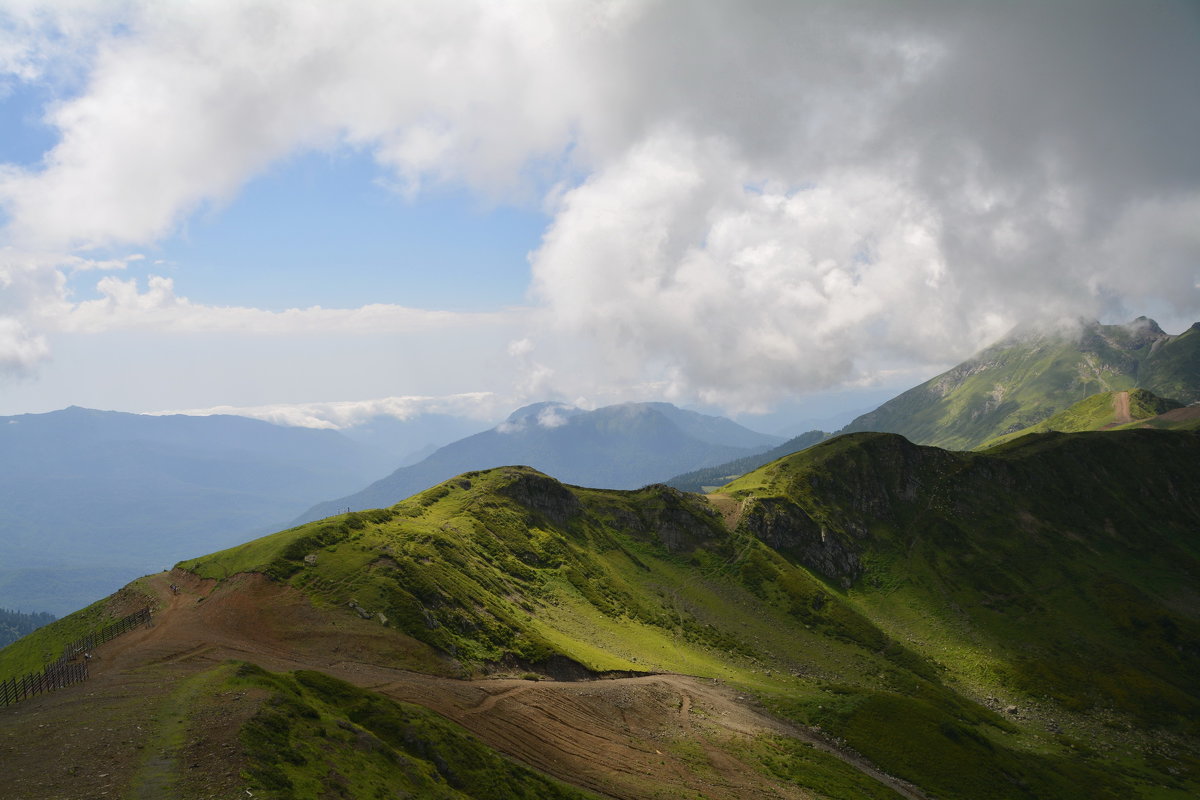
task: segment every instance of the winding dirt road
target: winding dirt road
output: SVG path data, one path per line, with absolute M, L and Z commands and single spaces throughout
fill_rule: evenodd
M 97 649 L 90 681 L 0 711 L 0 754 L 6 773 L 6 797 L 23 800 L 80 797 L 149 797 L 172 781 L 179 798 L 241 796 L 245 788 L 239 776 L 237 731 L 263 699 L 249 692 L 197 700 L 182 711 L 182 698 L 207 696 L 194 685 L 214 665 L 238 658 L 271 670 L 316 669 L 393 698 L 427 707 L 464 726 L 486 743 L 522 763 L 607 797 L 628 800 L 659 796 L 746 800 L 812 797 L 805 789 L 773 779 L 746 757 L 747 745 L 764 736 L 791 737 L 831 754 L 913 800 L 924 795 L 809 731 L 773 718 L 728 687 L 713 680 L 670 674 L 578 682 L 509 679 L 465 680 L 394 668 L 402 637 L 374 622 L 337 610 L 315 610 L 299 592 L 249 574 L 218 584 L 176 571 L 149 579 L 158 606 L 152 627 L 139 628 Z M 176 745 L 151 753 L 165 740 Z

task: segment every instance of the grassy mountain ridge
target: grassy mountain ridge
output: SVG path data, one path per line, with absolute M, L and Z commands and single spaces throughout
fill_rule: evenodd
M 980 450 L 1032 433 L 1054 431 L 1068 433 L 1142 425 L 1146 421 L 1182 407 L 1178 402 L 1162 398 L 1144 389 L 1122 392 L 1104 392 L 1084 399 L 1066 409 L 1031 427 L 989 440 L 981 445 Z M 1171 423 L 1167 422 L 1162 427 L 1168 427 Z
M 736 481 L 711 503 L 661 487 L 618 493 L 567 487 L 528 469 L 510 468 L 461 476 L 389 509 L 311 526 L 183 565 L 207 577 L 245 569 L 264 571 L 333 603 L 353 602 L 472 668 L 501 664 L 553 671 L 572 661 L 593 670 L 668 670 L 723 678 L 754 688 L 804 720 L 844 734 L 854 747 L 901 776 L 944 796 L 1031 796 L 1024 790 L 980 792 L 991 770 L 1014 770 L 1056 796 L 1073 796 L 1052 777 L 1074 764 L 1031 761 L 1023 748 L 1005 751 L 1013 722 L 996 717 L 983 699 L 1005 697 L 1042 723 L 1096 733 L 1098 716 L 1113 714 L 1135 730 L 1173 730 L 1186 739 L 1197 734 L 1200 645 L 1196 592 L 1200 504 L 1188 477 L 1200 468 L 1200 445 L 1195 435 L 1129 430 L 1120 433 L 1030 436 L 985 454 L 949 453 L 882 434 L 843 436 L 776 462 Z M 927 755 L 885 745 L 888 716 L 900 713 L 928 721 Z M 1093 796 L 1123 792 L 1084 758 L 1077 777 Z M 973 765 L 967 772 L 930 777 L 935 755 Z M 1052 740 L 1038 744 L 1068 753 L 1075 746 Z M 827 695 L 833 683 L 847 687 L 836 703 Z M 315 551 L 316 568 L 302 559 Z
M 915 442 L 954 449 L 971 449 L 990 439 L 1028 428 L 1088 397 L 1101 392 L 1131 390 L 1139 386 L 1185 405 L 1200 400 L 1200 322 L 1176 337 L 1165 334 L 1153 320 L 1141 317 L 1126 325 L 1102 325 L 1096 322 L 1082 323 L 1075 330 L 1018 330 L 973 358 L 896 397 L 850 423 L 841 432 L 882 431 L 900 433 Z
M 509 464 L 527 464 L 572 483 L 622 489 L 633 488 L 663 479 L 678 472 L 718 463 L 766 449 L 779 440 L 747 429 L 726 419 L 683 410 L 665 403 L 627 403 L 586 411 L 557 403 L 539 403 L 516 410 L 502 425 L 444 446 L 420 462 L 400 469 L 351 495 L 318 504 L 295 520 L 294 524 L 333 515 L 348 509 L 360 510 L 386 506 L 464 472 Z
M 773 461 L 803 449 L 827 438 L 828 434 L 823 431 L 813 430 L 795 437 L 765 452 L 732 460 L 716 466 L 704 468 L 676 476 L 663 482 L 679 490 L 702 493 L 713 487 L 721 486 L 733 479 Z
M 509 467 L 464 474 L 393 506 L 312 523 L 180 564 L 192 581 L 218 587 L 198 609 L 218 614 L 217 593 L 234 599 L 251 574 L 274 592 L 289 592 L 339 624 L 405 641 L 403 668 L 436 659 L 464 678 L 500 673 L 582 678 L 599 673 L 677 673 L 726 681 L 799 726 L 793 737 L 818 727 L 845 747 L 817 770 L 796 747 L 759 740 L 721 746 L 762 778 L 836 797 L 865 797 L 859 758 L 933 796 L 948 798 L 1189 797 L 1200 788 L 1200 591 L 1200 500 L 1193 483 L 1200 466 L 1200 433 L 1133 430 L 1100 433 L 1032 435 L 982 453 L 956 453 L 911 444 L 897 435 L 868 433 L 837 437 L 762 467 L 706 498 L 657 485 L 623 492 L 567 486 L 529 468 Z M 505 691 L 486 716 L 463 714 L 464 724 L 485 726 L 522 711 L 516 690 L 541 699 L 536 681 Z M 628 683 L 588 683 L 588 696 L 621 696 Z M 703 739 L 684 739 L 671 746 L 693 747 Z

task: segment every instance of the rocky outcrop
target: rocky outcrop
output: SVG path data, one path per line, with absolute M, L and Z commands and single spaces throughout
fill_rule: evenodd
M 697 497 L 662 484 L 656 484 L 643 490 L 655 493 L 653 499 L 642 504 L 642 525 L 644 529 L 656 536 L 666 549 L 671 553 L 690 552 L 701 544 L 713 540 L 719 531 L 719 514 Z
M 934 486 L 964 466 L 964 457 L 933 448 L 915 445 L 899 435 L 867 433 L 853 435 L 817 447 L 826 447 L 831 454 L 811 461 L 809 467 L 794 474 L 785 485 L 781 485 L 782 497 L 752 499 L 745 508 L 740 527 L 789 558 L 830 579 L 847 587 L 863 573 L 860 555 L 867 546 L 872 526 L 879 522 L 900 526 L 913 512 L 914 504 L 928 503 Z
M 562 484 L 552 478 L 531 469 L 511 470 L 512 480 L 497 490 L 498 493 L 513 500 L 557 525 L 562 526 L 582 512 L 582 506 L 575 494 Z
M 839 531 L 834 531 L 815 520 L 799 505 L 783 499 L 759 499 L 752 502 L 742 516 L 741 527 L 749 533 L 772 548 L 829 579 L 848 587 L 862 574 L 862 566 L 850 537 Z M 858 525 L 859 536 L 865 536 L 866 529 Z

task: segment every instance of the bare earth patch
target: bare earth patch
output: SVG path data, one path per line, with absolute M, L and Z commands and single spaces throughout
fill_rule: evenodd
M 1130 397 L 1128 391 L 1114 392 L 1112 401 L 1114 414 L 1114 424 L 1126 424 L 1133 421 L 1130 411 Z
M 739 799 L 812 797 L 807 791 L 775 781 L 738 757 L 739 745 L 763 735 L 794 737 L 844 760 L 909 798 L 923 795 L 809 732 L 773 718 L 728 687 L 712 680 L 669 674 L 592 681 L 462 680 L 414 641 L 343 609 L 315 609 L 299 592 L 256 575 L 240 575 L 219 585 L 177 570 L 148 579 L 160 603 L 151 627 L 137 629 L 97 649 L 90 681 L 0 711 L 0 757 L 6 774 L 4 796 L 9 799 L 142 797 L 223 798 L 248 795 L 240 773 L 241 748 L 237 732 L 263 699 L 252 692 L 220 692 L 202 684 L 203 673 L 231 659 L 250 661 L 270 670 L 315 669 L 399 700 L 423 705 L 460 724 L 500 752 L 554 777 L 612 798 L 695 797 Z M 443 676 L 396 668 L 414 662 Z

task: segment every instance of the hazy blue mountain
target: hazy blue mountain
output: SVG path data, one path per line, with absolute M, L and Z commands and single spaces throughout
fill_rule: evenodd
M 674 423 L 685 433 L 697 439 L 712 444 L 721 444 L 736 447 L 768 447 L 779 444 L 783 437 L 753 431 L 725 417 L 707 415 L 682 409 L 665 402 L 642 404 L 658 411 Z
M 334 431 L 283 427 L 252 419 L 230 416 L 150 416 L 70 407 L 60 411 L 0 418 L 0 593 L 0 606 L 34 608 L 60 614 L 69 612 L 137 576 L 160 569 L 197 550 L 237 542 L 301 511 L 316 497 L 349 491 L 385 473 L 395 463 L 387 454 L 351 440 Z
M 399 464 L 409 464 L 418 462 L 441 446 L 489 428 L 494 424 L 465 417 L 435 413 L 421 414 L 405 419 L 381 415 L 354 426 L 342 429 L 341 433 L 352 440 L 386 452 L 392 457 L 392 463 L 387 466 L 392 469 Z
M 298 518 L 297 522 L 322 518 L 347 509 L 383 508 L 463 472 L 513 464 L 532 466 L 567 483 L 601 488 L 630 489 L 666 479 L 673 475 L 756 453 L 778 443 L 780 438 L 752 431 L 727 419 L 679 409 L 667 403 L 629 403 L 586 411 L 560 403 L 548 402 L 522 407 L 494 428 L 447 445 L 415 465 L 403 467 L 357 493 L 319 504 Z

